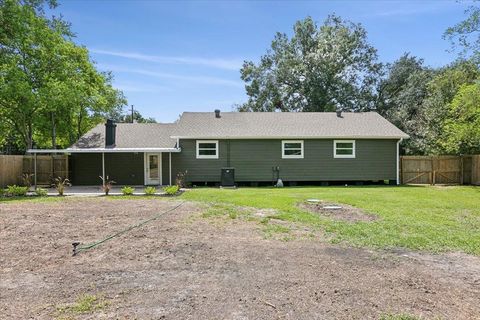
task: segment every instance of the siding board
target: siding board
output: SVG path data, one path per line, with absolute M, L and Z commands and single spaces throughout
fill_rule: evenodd
M 396 140 L 367 139 L 363 140 L 356 140 L 356 158 L 333 158 L 333 139 L 304 139 L 304 159 L 282 159 L 281 139 L 237 140 L 219 140 L 219 159 L 196 159 L 196 140 L 180 140 L 181 153 L 172 153 L 172 183 L 175 183 L 176 173 L 188 170 L 187 181 L 192 182 L 220 182 L 220 171 L 222 167 L 230 166 L 235 168 L 235 180 L 239 182 L 262 181 L 272 181 L 272 167 L 280 166 L 280 177 L 285 181 L 333 181 L 392 180 L 396 179 Z M 144 153 L 105 153 L 106 174 L 120 185 L 144 185 Z M 101 166 L 101 154 L 72 154 L 73 166 L 72 184 L 85 185 L 100 184 Z M 169 184 L 169 162 L 168 153 L 162 153 L 162 172 L 163 184 Z
M 187 181 L 194 182 L 220 182 L 220 169 L 228 165 L 235 168 L 235 180 L 239 182 L 258 181 L 272 181 L 272 167 L 280 166 L 280 177 L 285 181 L 336 181 L 367 180 L 391 180 L 396 179 L 396 140 L 369 139 L 361 140 L 356 140 L 356 158 L 333 158 L 333 139 L 304 139 L 304 159 L 282 159 L 281 150 L 281 140 L 266 139 L 260 140 L 229 140 L 230 155 L 227 154 L 227 140 L 219 140 L 219 159 L 196 159 L 196 145 L 195 140 L 181 140 L 179 145 L 183 148 L 181 153 L 172 154 L 172 176 L 178 172 L 188 170 Z

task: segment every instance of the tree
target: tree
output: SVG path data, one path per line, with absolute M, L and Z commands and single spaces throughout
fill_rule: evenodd
M 424 66 L 424 60 L 406 53 L 402 57 L 386 67 L 386 77 L 381 80 L 377 89 L 378 93 L 377 111 L 391 122 L 410 136 L 410 138 L 403 141 L 402 146 L 407 154 L 424 154 L 426 142 L 424 132 L 425 123 L 421 116 L 423 107 L 423 103 L 428 94 L 428 84 L 434 74 L 433 70 Z
M 246 92 L 249 97 L 248 102 L 238 108 L 242 111 L 332 111 L 339 109 L 355 111 L 375 109 L 375 87 L 381 73 L 382 65 L 377 62 L 377 51 L 368 44 L 366 31 L 361 25 L 346 21 L 334 15 L 328 17 L 320 27 L 309 17 L 296 23 L 294 27 L 294 35 L 289 39 L 286 34 L 277 33 L 271 45 L 271 49 L 261 58 L 258 65 L 251 61 L 245 61 L 241 70 L 241 77 L 246 83 Z
M 443 37 L 444 39 L 448 39 L 451 43 L 453 50 L 459 47 L 461 56 L 475 55 L 477 59 L 479 58 L 480 46 L 480 7 L 472 4 L 465 12 L 467 18 L 454 26 L 450 27 L 444 32 Z
M 451 153 L 443 147 L 442 141 L 447 138 L 447 134 L 444 130 L 444 123 L 451 117 L 450 106 L 455 97 L 463 85 L 467 85 L 476 83 L 480 76 L 480 69 L 476 64 L 470 60 L 459 60 L 445 67 L 441 68 L 428 84 L 428 96 L 424 101 L 421 117 L 425 120 L 425 141 L 426 139 L 425 151 L 429 154 Z
M 449 105 L 448 113 L 448 117 L 443 124 L 444 139 L 440 140 L 442 148 L 447 152 L 453 154 L 476 154 L 480 153 L 480 82 L 462 85 Z
M 117 109 L 109 113 L 108 118 L 120 123 L 132 123 L 132 117 L 131 112 L 127 111 L 123 112 L 125 111 L 122 109 Z M 150 118 L 145 118 L 141 115 L 139 111 L 135 110 L 134 111 L 133 118 L 134 122 L 139 123 L 156 123 L 156 119 L 149 117 Z
M 12 130 L 20 137 L 24 148 L 32 148 L 34 141 L 40 146 L 49 146 L 56 148 L 58 142 L 63 145 L 68 145 L 98 122 L 109 110 L 125 103 L 124 95 L 111 87 L 111 75 L 97 72 L 89 57 L 87 49 L 73 43 L 69 24 L 57 18 L 47 18 L 43 10 L 44 0 L 2 0 L 0 4 L 0 20 L 2 27 L 0 31 L 0 116 L 4 125 Z M 57 5 L 53 0 L 46 3 L 53 8 Z

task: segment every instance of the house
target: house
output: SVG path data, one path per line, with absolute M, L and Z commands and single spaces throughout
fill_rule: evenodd
M 221 183 L 222 168 L 230 168 L 227 172 L 234 172 L 235 183 L 273 182 L 280 178 L 286 183 L 309 182 L 357 181 L 376 181 L 387 180 L 391 183 L 398 183 L 399 155 L 399 142 L 408 136 L 376 112 L 350 113 L 337 113 L 223 112 L 214 112 L 184 112 L 177 123 L 166 124 L 114 123 L 110 120 L 93 128 L 69 148 L 62 150 L 28 150 L 32 153 L 61 152 L 70 154 L 71 182 L 75 185 L 96 185 L 100 183 L 99 176 L 108 176 L 120 185 L 165 185 L 174 183 L 177 173 L 187 171 L 186 180 L 194 184 Z

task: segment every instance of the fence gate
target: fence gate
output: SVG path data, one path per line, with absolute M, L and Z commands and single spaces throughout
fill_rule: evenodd
M 469 156 L 402 156 L 400 160 L 400 168 L 401 180 L 403 184 L 480 184 L 477 177 L 480 176 L 480 155 Z

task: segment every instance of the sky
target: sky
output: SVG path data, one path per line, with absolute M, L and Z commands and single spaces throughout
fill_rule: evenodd
M 59 0 L 60 6 L 54 10 L 55 15 L 62 14 L 65 20 L 71 22 L 73 30 L 76 34 L 75 42 L 87 47 L 99 70 L 113 72 L 115 87 L 123 91 L 129 103 L 144 116 L 154 118 L 159 122 L 173 122 L 184 111 L 212 111 L 216 109 L 232 111 L 234 105 L 247 101 L 244 85 L 239 71 L 244 60 L 258 61 L 269 47 L 276 31 L 291 35 L 294 23 L 310 15 L 320 25 L 329 14 L 334 13 L 346 19 L 362 24 L 368 32 L 368 42 L 378 50 L 379 60 L 383 62 L 393 62 L 406 52 L 423 58 L 426 64 L 435 67 L 444 65 L 456 59 L 456 54 L 448 51 L 450 44 L 441 38 L 444 30 L 462 20 L 469 2 L 445 1 L 269 1 L 127 1 Z

